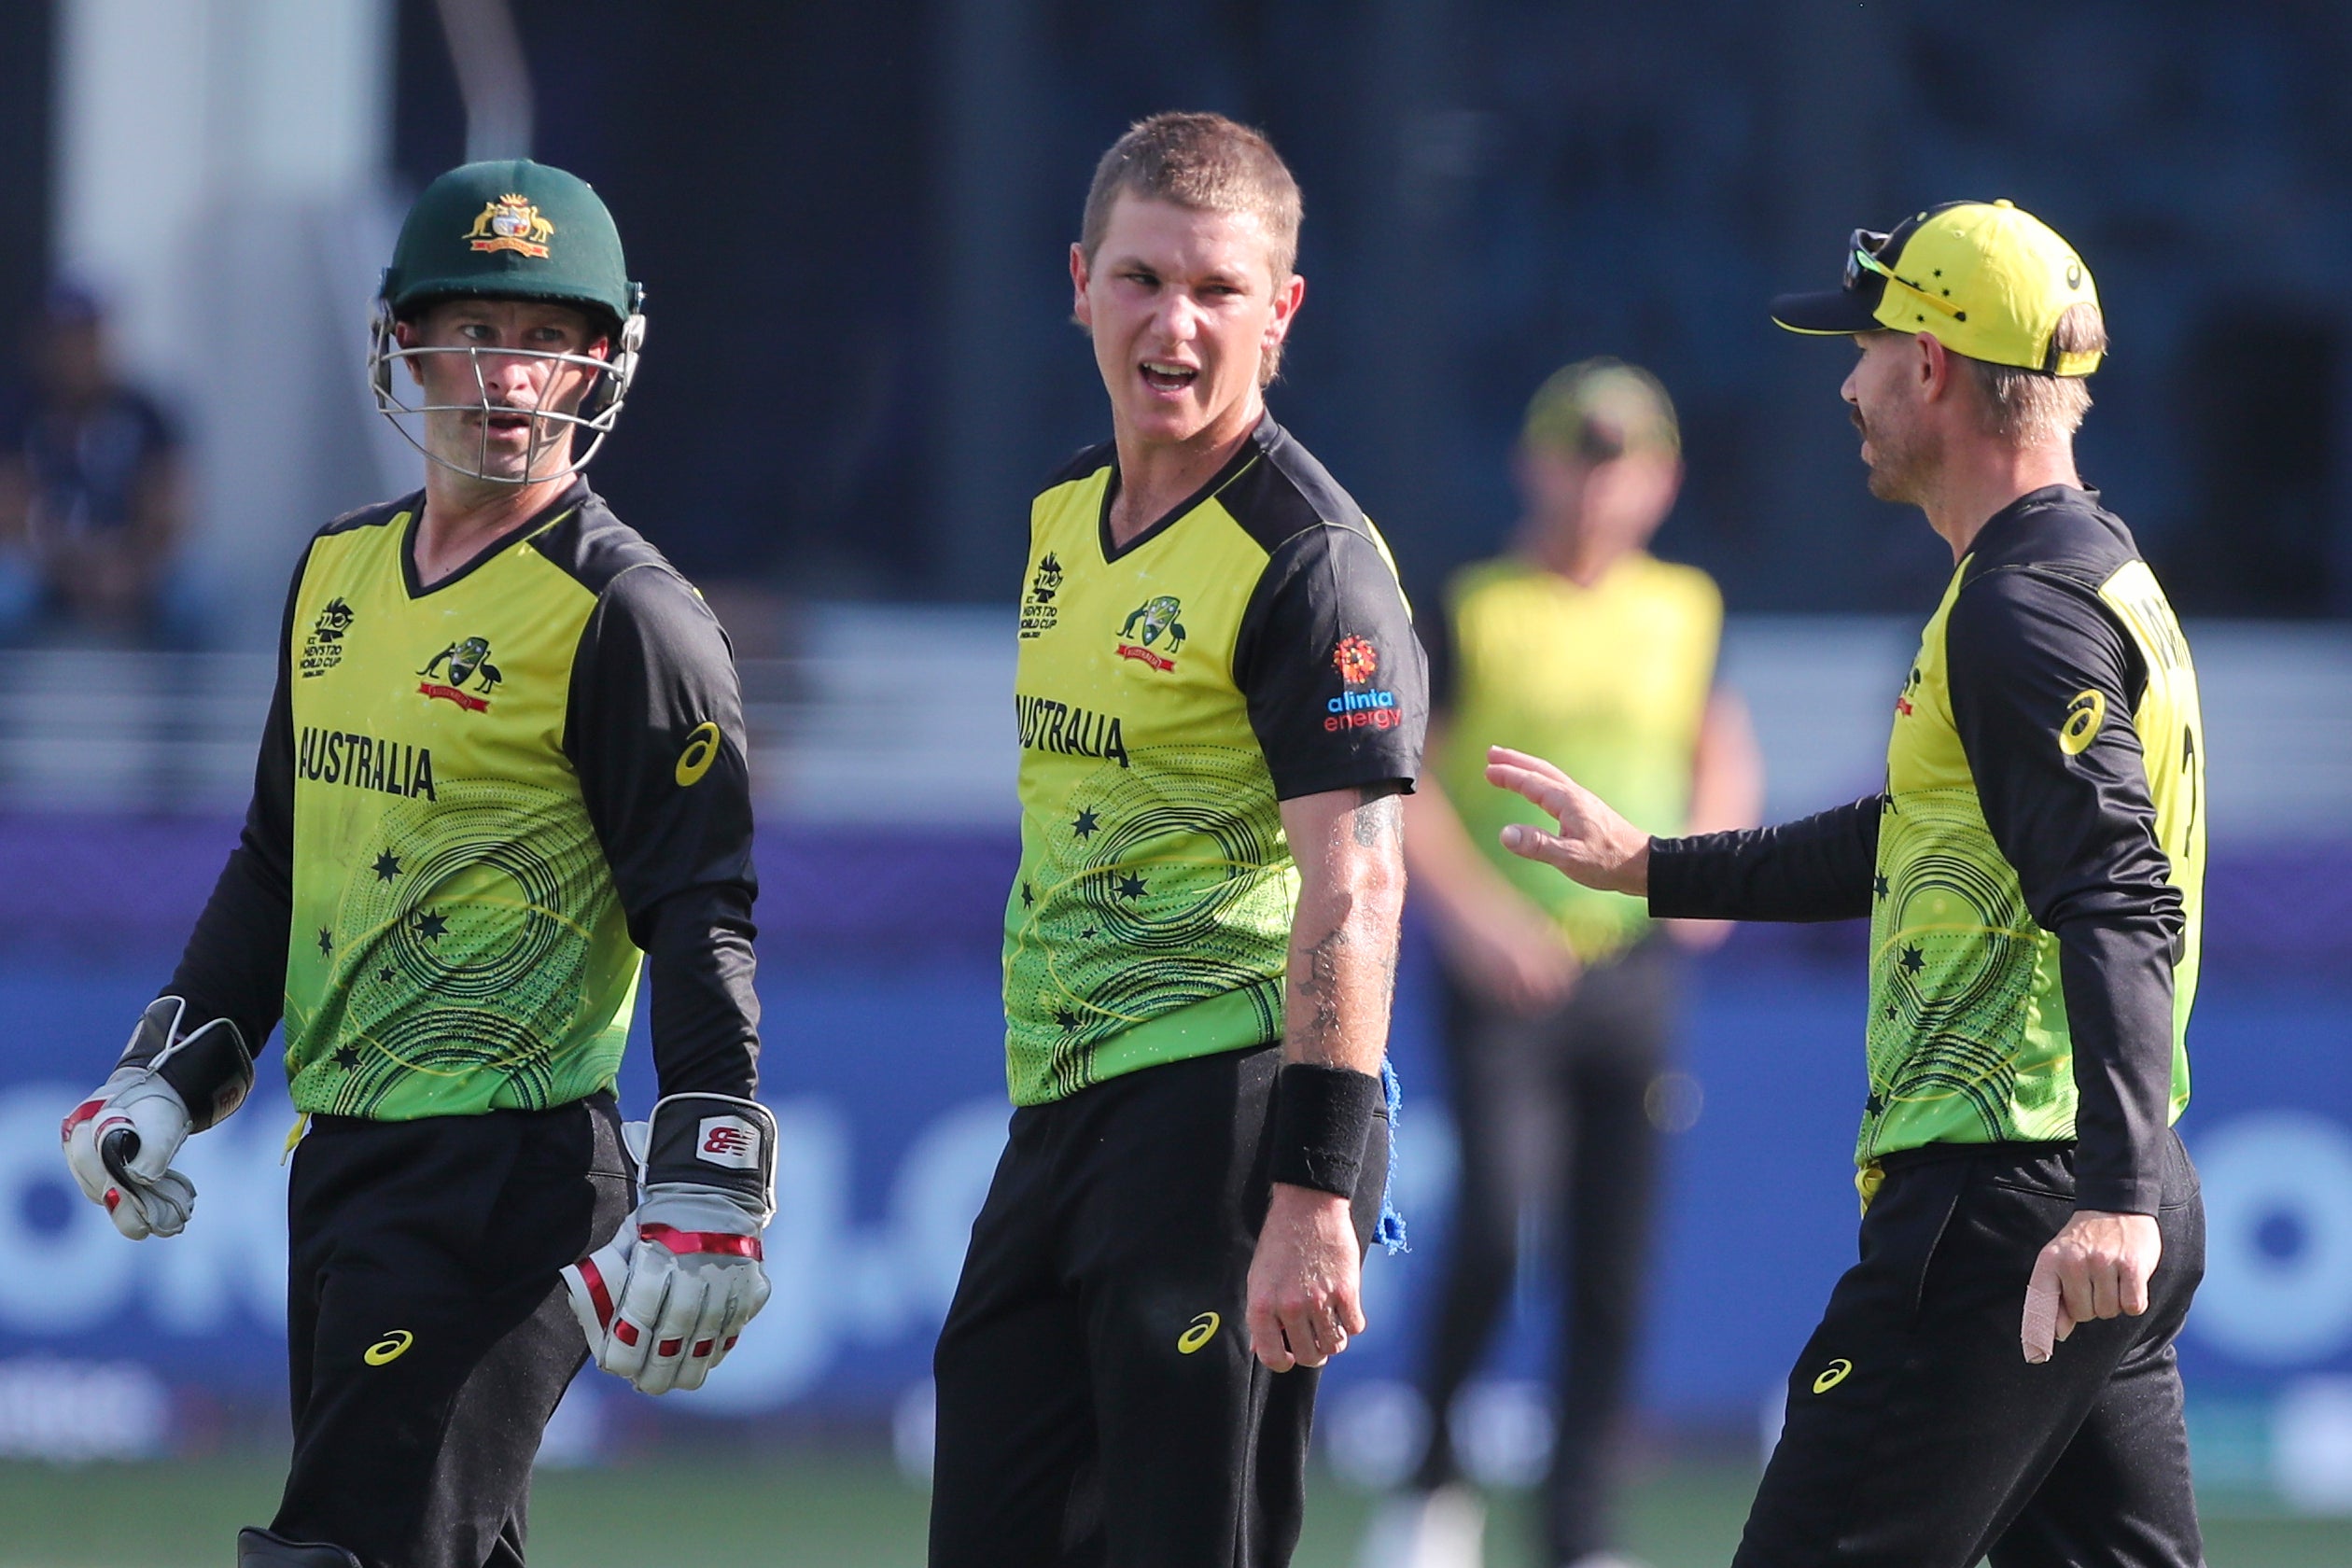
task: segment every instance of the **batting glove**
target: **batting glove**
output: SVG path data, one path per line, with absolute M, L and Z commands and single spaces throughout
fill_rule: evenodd
M 105 1207 L 119 1231 L 131 1239 L 176 1235 L 184 1228 L 196 1197 L 192 1183 L 170 1166 L 189 1134 L 215 1126 L 240 1106 L 253 1084 L 252 1057 L 235 1023 L 217 1018 L 183 1035 L 186 1002 L 168 995 L 148 1005 L 109 1079 L 64 1118 L 60 1132 L 68 1166 L 84 1195 Z
M 774 1117 L 754 1101 L 723 1095 L 691 1094 L 665 1097 L 652 1110 L 641 1170 L 640 1202 L 611 1242 L 561 1272 L 595 1362 L 648 1394 L 698 1387 L 725 1356 L 770 1295 L 759 1237 L 773 1211 Z

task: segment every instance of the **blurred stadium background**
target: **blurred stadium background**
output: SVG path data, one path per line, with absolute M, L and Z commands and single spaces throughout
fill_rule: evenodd
M 267 1515 L 282 1435 L 282 1089 L 189 1149 L 203 1207 L 185 1239 L 130 1248 L 66 1184 L 53 1128 L 163 976 L 235 831 L 289 563 L 317 522 L 413 483 L 413 459 L 370 413 L 362 380 L 365 306 L 408 192 L 465 155 L 530 151 L 597 183 L 650 288 L 650 357 L 597 485 L 712 595 L 744 654 L 760 796 L 767 1093 L 787 1128 L 767 1313 L 708 1390 L 654 1404 L 605 1379 L 579 1383 L 550 1437 L 535 1533 L 549 1562 L 656 1564 L 689 1555 L 645 1521 L 691 1486 L 714 1544 L 782 1563 L 918 1561 L 928 1438 L 927 1353 L 1003 1127 L 995 938 L 1014 854 L 1009 637 L 1029 482 L 1100 432 L 1094 370 L 1066 321 L 1062 257 L 1092 157 L 1135 115 L 1171 105 L 1218 108 L 1266 126 L 1303 180 L 1309 303 L 1273 404 L 1379 519 L 1417 583 L 1494 546 L 1512 515 L 1505 456 L 1527 392 L 1559 363 L 1607 352 L 1653 367 L 1682 404 L 1691 480 L 1659 547 L 1715 572 L 1733 609 L 1727 673 L 1756 707 L 1777 816 L 1853 797 L 1878 778 L 1887 701 L 1949 564 L 1917 519 L 1869 500 L 1833 394 L 1841 357 L 1771 330 L 1763 298 L 1828 277 L 1839 236 L 1946 196 L 2010 196 L 2066 231 L 2096 266 L 2116 343 L 2080 453 L 2191 619 L 2212 734 L 2212 909 L 2187 1136 L 2207 1183 L 2211 1270 L 2182 1346 L 2217 1565 L 2352 1561 L 2352 10 L 2314 0 L 1986 0 L 1896 7 L 1816 0 L 1539 3 L 1535 0 L 889 0 L 858 7 L 746 0 L 0 0 L 0 407 L 19 441 L 61 319 L 101 313 L 119 375 L 161 411 L 147 446 L 179 479 L 136 616 L 77 615 L 35 542 L 0 550 L 0 1564 L 166 1564 L 220 1558 L 228 1526 Z M 1853 1241 L 1848 1147 L 1859 1093 L 1860 932 L 1746 931 L 1701 968 L 1679 1071 L 1655 1099 L 1679 1138 L 1645 1378 L 1646 1462 L 1632 1544 L 1663 1568 L 1724 1561 L 1752 1485 L 1771 1396 Z M 1371 1266 L 1374 1328 L 1328 1379 L 1306 1561 L 1346 1561 L 1366 1493 L 1408 1464 L 1427 1421 L 1401 1379 L 1441 1231 L 1452 1140 L 1434 1095 L 1410 1099 L 1400 1151 L 1415 1252 Z M 1531 1310 L 1453 1419 L 1481 1478 L 1507 1494 L 1542 1469 L 1544 1331 Z M 1409 1088 L 1434 1084 L 1426 962 L 1407 972 L 1395 1052 Z

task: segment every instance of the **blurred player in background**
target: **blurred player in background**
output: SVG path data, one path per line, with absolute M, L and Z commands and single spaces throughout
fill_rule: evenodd
M 1306 288 L 1295 271 L 1301 198 L 1288 169 L 1262 135 L 1218 116 L 1171 113 L 1137 123 L 1099 161 L 1070 264 L 1076 304 L 1108 394 L 1114 440 L 1079 455 L 1036 497 L 1020 618 L 1016 683 L 1023 853 L 1005 915 L 1006 1071 L 1016 1112 L 936 1351 L 937 1444 L 930 1550 L 934 1568 L 1092 1563 L 1202 1568 L 1286 1563 L 1299 1533 L 1316 1369 L 1363 1330 L 1359 1264 L 1380 1211 L 1388 1148 L 1382 1071 L 1403 891 L 1402 801 L 1419 768 L 1426 702 L 1424 665 L 1387 549 L 1353 501 L 1266 411 L 1263 396 Z
M 1652 375 L 1611 359 L 1593 359 L 1560 371 L 1533 398 L 1515 460 L 1524 513 L 1511 553 L 1467 567 L 1448 584 L 1433 661 L 1432 767 L 1407 809 L 1408 866 L 1437 938 L 1445 977 L 1444 1030 L 1461 1153 L 1449 1263 L 1421 1388 L 1432 1416 L 1430 1443 L 1413 1490 L 1378 1515 L 1364 1557 L 1379 1568 L 1476 1568 L 1484 1510 L 1463 1479 L 1446 1416 L 1487 1349 L 1519 1268 L 1522 1214 L 1544 1213 L 1561 1237 L 1566 1304 L 1557 1362 L 1557 1435 L 1547 1490 L 1547 1563 L 1603 1568 L 1615 1543 L 1611 1506 L 1649 1247 L 1666 1069 L 1678 986 L 1676 945 L 1713 945 L 1729 928 L 1682 923 L 1661 931 L 1637 899 L 1585 889 L 1500 847 L 1503 825 L 1544 820 L 1534 807 L 1483 782 L 1486 748 L 1496 743 L 1558 759 L 1660 833 L 1752 826 L 1760 809 L 1761 767 L 1743 703 L 1715 681 L 1721 596 L 1702 571 L 1657 560 L 1644 548 L 1673 508 L 1682 474 L 1678 426 L 1670 399 Z
M 252 1055 L 282 1016 L 292 1099 L 306 1120 L 289 1186 L 291 1469 L 273 1525 L 240 1535 L 242 1568 L 511 1568 L 522 1563 L 528 1482 L 541 1431 L 587 1350 L 647 1393 L 698 1385 L 767 1295 L 759 1239 L 770 1208 L 773 1120 L 756 1102 L 749 807 L 737 682 L 724 636 L 693 588 L 594 494 L 579 472 L 621 410 L 644 324 L 611 217 L 590 187 L 562 170 L 519 161 L 469 164 L 437 178 L 411 209 L 382 286 L 371 363 L 380 407 L 418 419 L 424 491 L 335 520 L 315 537 L 295 574 L 248 819 L 167 991 L 142 1017 L 113 1076 L 65 1121 L 66 1155 L 79 1183 L 132 1239 L 179 1232 L 195 1194 L 170 1164 L 184 1139 L 233 1112 L 253 1080 Z M 652 1043 L 663 1093 L 633 1176 L 612 1090 L 646 957 L 653 973 Z
M 1842 388 L 1877 497 L 1920 506 L 1958 563 L 1896 701 L 1885 793 L 1777 828 L 1672 839 L 1645 833 L 1549 762 L 1498 749 L 1488 776 L 1543 807 L 1559 829 L 1505 828 L 1506 844 L 1591 886 L 1647 897 L 1652 914 L 1717 918 L 1870 918 L 1869 1091 L 1855 1155 L 1865 1211 L 1858 1264 L 1843 1277 L 1789 1381 L 1785 1424 L 1734 1561 L 1742 1568 L 1843 1564 L 1908 1568 L 2051 1568 L 2090 1563 L 2191 1568 L 2203 1563 L 2174 1342 L 2204 1268 L 2203 1211 L 2194 1172 L 2171 1126 L 2188 1099 L 2185 1032 L 2199 967 L 2205 756 L 2194 671 L 2179 625 L 2123 524 L 2081 485 L 2071 449 L 2107 338 L 2087 267 L 2055 231 L 2005 202 L 1947 203 L 1848 243 L 1842 288 L 1775 301 L 1772 315 L 1791 330 L 1853 336 L 1859 356 Z

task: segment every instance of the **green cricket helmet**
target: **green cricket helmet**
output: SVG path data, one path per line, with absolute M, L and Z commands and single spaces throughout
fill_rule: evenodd
M 472 477 L 517 484 L 558 477 L 583 469 L 613 427 L 635 375 L 645 331 L 642 286 L 628 279 L 620 238 L 609 211 L 589 185 L 567 171 L 522 159 L 467 163 L 436 178 L 408 212 L 375 304 L 370 369 L 377 407 L 427 458 Z M 592 371 L 595 376 L 576 413 L 534 412 L 532 446 L 521 475 L 490 473 L 486 419 L 477 463 L 470 469 L 432 453 L 403 418 L 441 413 L 480 413 L 495 411 L 479 359 L 483 354 L 568 363 Z M 507 348 L 400 346 L 394 329 L 439 301 L 467 298 L 541 301 L 579 307 L 595 320 L 610 343 L 606 357 Z M 471 356 L 480 395 L 473 402 L 408 404 L 396 389 L 392 364 L 436 355 Z M 589 444 L 560 467 L 539 471 L 539 451 L 571 432 L 586 432 Z

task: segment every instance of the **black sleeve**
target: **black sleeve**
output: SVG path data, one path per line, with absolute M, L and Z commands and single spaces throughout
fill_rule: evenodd
M 1274 552 L 1245 609 L 1234 654 L 1234 679 L 1247 700 L 1251 721 L 1281 800 L 1353 786 L 1397 785 L 1409 789 L 1420 769 L 1429 711 L 1425 659 L 1394 571 L 1372 539 L 1345 526 L 1325 525 L 1304 529 Z
M 2056 935 L 2078 1096 L 2077 1202 L 2088 1210 L 2154 1214 L 2158 1210 L 2173 1071 L 2173 950 L 2184 929 L 2184 910 L 2158 837 L 2140 742 L 2130 720 L 2147 675 L 2131 639 L 2087 586 L 2051 574 L 2013 568 L 1990 571 L 1963 589 L 1947 621 L 1947 659 L 1953 712 L 1988 825 L 2037 923 Z M 2070 755 L 2060 740 L 2079 701 L 2093 694 L 2105 712 L 2086 746 Z
M 759 1004 L 754 991 L 752 822 L 740 694 L 731 649 L 714 616 L 687 582 L 661 566 L 625 569 L 606 588 L 585 628 L 574 667 L 565 740 L 636 943 L 649 955 L 652 1043 L 661 1094 L 705 1092 L 750 1097 L 757 1085 Z
M 1874 795 L 1806 818 L 1779 825 L 1675 838 L 1653 838 L 1650 850 L 1648 908 L 1653 917 L 1786 921 L 1826 921 L 1869 917 L 1883 797 Z
M 288 683 L 294 607 L 308 560 L 307 549 L 288 588 L 277 652 L 275 682 L 257 760 L 254 786 L 243 830 L 191 933 L 165 993 L 181 996 L 188 1003 L 187 1028 L 227 1016 L 243 1031 L 248 1050 L 259 1052 L 283 1011 L 291 912 L 293 740 Z

